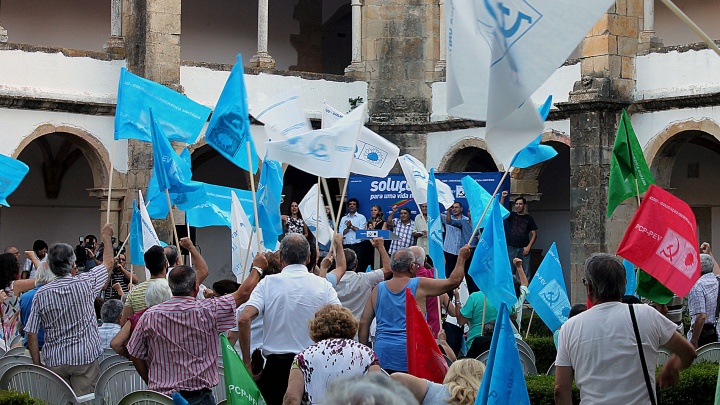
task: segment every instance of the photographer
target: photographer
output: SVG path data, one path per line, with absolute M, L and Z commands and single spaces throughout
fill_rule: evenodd
M 115 299 L 120 299 L 123 295 L 129 291 L 129 284 L 131 279 L 133 284 L 138 284 L 138 278 L 125 268 L 126 262 L 125 254 L 119 253 L 115 259 L 113 267 L 108 272 L 108 280 L 104 287 L 103 296 L 104 300 Z
M 89 271 L 90 270 L 101 263 L 101 261 L 96 259 L 97 247 L 98 249 L 97 238 L 93 235 L 87 235 L 84 239 L 83 248 L 86 254 L 85 271 Z

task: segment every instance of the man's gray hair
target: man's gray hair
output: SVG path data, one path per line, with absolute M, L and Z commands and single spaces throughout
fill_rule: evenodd
M 357 257 L 356 253 L 352 250 L 348 248 L 344 248 L 344 252 L 346 260 L 346 265 L 347 271 L 356 271 L 356 268 L 358 264 Z
M 357 405 L 417 405 L 418 403 L 412 393 L 404 386 L 382 373 L 370 373 L 360 378 L 348 378 L 337 380 L 328 388 L 324 402 L 330 404 Z
M 173 296 L 190 296 L 192 294 L 197 282 L 197 276 L 196 271 L 191 267 L 182 265 L 174 267 L 168 277 L 168 283 Z
M 171 267 L 175 266 L 179 257 L 179 253 L 177 247 L 173 245 L 168 245 L 164 247 L 166 257 L 170 267 Z
M 145 301 L 147 306 L 150 307 L 159 304 L 168 300 L 171 298 L 173 294 L 169 286 L 167 279 L 163 278 L 153 279 L 154 281 L 149 282 L 145 295 Z M 175 270 L 173 268 L 173 273 Z
M 411 250 L 407 248 L 404 248 L 397 251 L 393 256 L 391 260 L 391 268 L 393 272 L 410 272 L 413 263 L 415 263 L 415 257 Z
M 303 235 L 296 233 L 288 233 L 282 240 L 280 246 L 281 259 L 284 265 L 300 264 L 305 265 L 310 257 L 310 247 L 308 241 Z
M 37 286 L 46 284 L 54 280 L 56 277 L 51 271 L 47 262 L 44 261 L 40 263 L 35 276 L 35 285 Z
M 421 266 L 424 265 L 426 256 L 424 248 L 423 248 L 419 246 L 412 246 L 409 248 L 413 254 L 415 258 L 415 263 L 416 263 Z
M 626 286 L 626 272 L 624 267 L 618 258 L 613 255 L 602 253 L 597 253 L 592 255 L 586 260 L 584 273 L 586 281 L 589 285 L 594 297 L 603 301 L 607 301 L 620 300 L 624 294 Z
M 712 272 L 714 267 L 714 260 L 712 256 L 708 254 L 700 254 L 701 270 L 701 274 L 707 274 Z
M 110 323 L 118 323 L 119 318 L 123 310 L 123 305 L 121 301 L 117 299 L 109 299 L 102 305 L 101 312 L 101 317 L 103 324 Z
M 69 274 L 71 274 L 76 258 L 73 247 L 65 243 L 58 243 L 51 246 L 48 252 L 47 259 L 50 269 L 55 276 L 59 277 L 63 277 Z

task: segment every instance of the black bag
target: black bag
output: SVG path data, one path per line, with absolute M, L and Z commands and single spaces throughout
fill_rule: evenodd
M 708 343 L 717 342 L 718 340 L 718 336 L 717 331 L 715 325 L 709 323 L 705 323 L 700 333 L 698 341 L 698 347 L 702 347 L 704 345 Z

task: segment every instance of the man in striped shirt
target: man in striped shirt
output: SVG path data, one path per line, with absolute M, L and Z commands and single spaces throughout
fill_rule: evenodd
M 177 391 L 192 405 L 212 405 L 216 403 L 210 388 L 218 384 L 218 334 L 235 326 L 235 311 L 238 305 L 246 302 L 268 264 L 263 253 L 254 258 L 250 275 L 235 292 L 218 298 L 201 300 L 195 298 L 199 290 L 198 276 L 195 270 L 188 266 L 176 266 L 168 277 L 168 283 L 173 294 L 170 300 L 149 308 L 140 318 L 127 346 L 129 354 L 139 374 L 148 384 L 148 389 L 170 395 Z
M 37 333 L 42 325 L 45 332 L 45 342 L 43 348 L 44 365 L 67 381 L 78 396 L 93 392 L 99 376 L 99 365 L 97 360 L 102 351 L 94 307 L 94 299 L 103 288 L 107 280 L 108 270 L 114 264 L 113 249 L 109 248 L 104 249 L 103 263 L 89 271 L 74 277 L 70 274 L 75 266 L 75 255 L 72 246 L 64 243 L 58 243 L 49 248 L 48 263 L 51 271 L 57 278 L 40 288 L 35 295 L 32 307 L 25 330 L 28 334 L 28 345 L 34 364 L 41 365 Z M 112 226 L 106 223 L 101 232 L 105 246 L 112 246 Z

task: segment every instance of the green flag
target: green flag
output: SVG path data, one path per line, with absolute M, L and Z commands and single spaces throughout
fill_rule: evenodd
M 720 405 L 720 369 L 719 367 L 718 376 L 718 377 L 716 385 L 716 391 L 715 396 L 714 405 Z
M 631 124 L 630 119 L 624 109 L 618 127 L 613 149 L 608 187 L 608 195 L 607 218 L 611 216 L 617 206 L 627 199 L 635 196 L 639 193 L 643 193 L 655 182 L 645 160 L 643 153 Z
M 248 371 L 234 348 L 225 336 L 220 335 L 221 343 L 227 398 L 228 405 L 265 405 L 266 403 L 252 377 Z
M 661 304 L 667 304 L 673 299 L 674 293 L 659 281 L 643 270 L 639 269 L 637 277 L 637 294 L 654 302 Z

